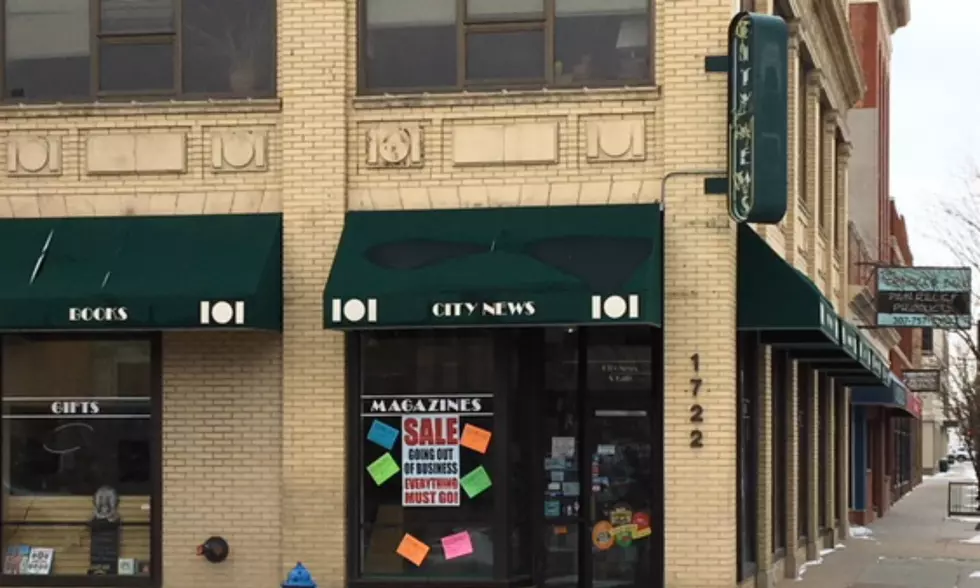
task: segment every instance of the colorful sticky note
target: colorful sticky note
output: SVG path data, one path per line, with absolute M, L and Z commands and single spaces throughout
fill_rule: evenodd
M 479 466 L 460 479 L 460 484 L 467 496 L 472 499 L 491 487 L 492 483 L 486 471 L 483 466 Z
M 476 426 L 470 424 L 466 424 L 463 429 L 460 441 L 460 445 L 482 454 L 485 454 L 489 445 L 492 436 L 491 432 Z
M 417 566 L 421 566 L 430 551 L 430 546 L 411 535 L 406 533 L 396 550 L 396 553 Z
M 378 420 L 374 420 L 368 432 L 367 437 L 368 440 L 390 451 L 399 435 L 399 430 Z
M 472 554 L 473 548 L 470 534 L 466 531 L 465 531 L 441 538 L 445 559 L 448 560 Z
M 379 486 L 399 472 L 400 468 L 391 455 L 387 452 L 367 466 L 367 471 L 374 481 Z

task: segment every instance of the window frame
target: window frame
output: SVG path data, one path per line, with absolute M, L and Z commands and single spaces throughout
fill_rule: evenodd
M 150 453 L 150 521 L 148 525 L 131 523 L 132 526 L 148 526 L 150 531 L 150 576 L 129 575 L 9 575 L 0 573 L 0 586 L 90 587 L 117 586 L 147 588 L 158 588 L 162 585 L 163 489 L 163 437 L 162 432 L 163 402 L 162 337 L 160 333 L 115 332 L 103 334 L 89 333 L 17 334 L 31 341 L 146 341 L 150 342 L 151 380 Z M 6 493 L 0 491 L 0 530 L 7 526 L 4 520 Z M 6 343 L 2 333 L 0 337 L 0 349 Z M 0 352 L 0 375 L 4 368 Z M 0 399 L 3 395 L 2 382 L 0 378 Z M 56 523 L 52 525 L 70 526 L 69 523 Z M 5 420 L 0 420 L 0 433 L 4 425 Z
M 361 411 L 364 360 L 362 350 L 363 336 L 371 334 L 355 331 L 344 333 L 347 411 L 346 460 L 346 481 L 347 505 L 346 536 L 348 555 L 346 559 L 347 586 L 376 586 L 397 584 L 406 588 L 423 588 L 435 585 L 465 585 L 475 588 L 513 588 L 527 584 L 527 576 L 514 577 L 510 574 L 509 533 L 517 526 L 508 504 L 510 484 L 494 483 L 490 491 L 494 493 L 495 515 L 490 515 L 494 559 L 492 578 L 479 578 L 387 577 L 362 574 L 363 551 L 362 530 L 364 525 L 362 509 L 364 503 L 363 490 L 365 462 L 362 447 L 366 432 Z M 490 385 L 493 392 L 493 407 L 494 438 L 506 432 L 497 430 L 498 423 L 506 418 L 507 402 L 501 399 L 501 386 L 506 391 L 509 373 L 494 369 L 494 378 Z M 489 473 L 494 480 L 504 480 L 510 477 L 507 451 L 494 452 Z M 500 361 L 497 352 L 503 340 L 495 334 L 491 334 L 495 363 Z M 433 331 L 419 331 L 419 335 Z
M 737 434 L 736 519 L 737 581 L 742 582 L 755 575 L 759 561 L 758 544 L 758 498 L 754 490 L 758 485 L 759 459 L 759 425 L 761 421 L 761 399 L 759 359 L 765 351 L 757 332 L 741 332 L 736 337 L 737 390 L 736 430 Z M 745 485 L 749 488 L 749 492 L 742 492 Z
M 89 76 L 89 87 L 87 96 L 34 99 L 27 97 L 12 97 L 7 95 L 7 79 L 6 42 L 0 41 L 0 105 L 19 104 L 47 104 L 56 103 L 76 105 L 97 102 L 122 102 L 172 100 L 178 101 L 275 99 L 278 95 L 278 55 L 273 55 L 273 67 L 272 86 L 269 91 L 257 91 L 250 96 L 243 96 L 231 90 L 224 92 L 185 92 L 183 88 L 183 4 L 190 0 L 172 0 L 174 8 L 174 26 L 172 31 L 154 30 L 116 32 L 101 32 L 101 12 L 103 0 L 84 0 L 88 2 Z M 107 91 L 100 90 L 101 58 L 102 45 L 162 44 L 167 41 L 172 46 L 174 69 L 173 87 L 169 90 Z M 0 38 L 5 37 L 6 28 L 7 0 L 0 0 Z M 270 26 L 273 31 L 277 31 L 277 11 L 273 9 L 270 13 L 272 19 Z M 276 53 L 276 39 L 272 44 Z
M 510 20 L 506 18 L 481 18 L 469 20 L 467 13 L 467 0 L 455 0 L 456 58 L 456 82 L 453 86 L 437 87 L 416 86 L 406 87 L 371 87 L 368 82 L 367 70 L 368 58 L 368 42 L 367 3 L 372 0 L 357 0 L 356 12 L 357 48 L 357 96 L 429 94 L 446 94 L 466 92 L 519 91 L 538 91 L 548 89 L 572 90 L 586 88 L 649 87 L 656 85 L 656 1 L 644 0 L 647 5 L 648 29 L 648 53 L 649 71 L 645 79 L 616 80 L 597 80 L 564 84 L 555 83 L 555 24 L 557 19 L 555 9 L 557 0 L 542 0 L 543 12 L 541 17 L 536 16 Z M 481 82 L 473 82 L 466 80 L 467 38 L 471 32 L 482 33 L 525 32 L 543 30 L 544 38 L 544 77 L 540 80 L 507 80 L 503 79 Z

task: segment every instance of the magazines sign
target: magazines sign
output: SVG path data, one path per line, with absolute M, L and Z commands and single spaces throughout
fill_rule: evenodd
M 972 323 L 970 307 L 971 299 L 971 268 L 938 268 L 882 267 L 877 270 L 877 294 L 875 306 L 878 326 L 951 329 L 970 328 Z
M 456 414 L 418 414 L 402 416 L 402 505 L 408 507 L 455 507 L 460 505 L 460 416 Z

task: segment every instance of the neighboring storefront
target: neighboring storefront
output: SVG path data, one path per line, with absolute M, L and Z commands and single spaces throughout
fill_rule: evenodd
M 163 512 L 164 412 L 164 332 L 208 330 L 281 331 L 281 214 L 254 215 L 0 219 L 0 380 L 3 490 L 4 568 L 5 582 L 21 585 L 92 586 L 96 574 L 100 585 L 160 585 Z
M 738 323 L 740 330 L 758 333 L 757 344 L 770 346 L 773 490 L 771 548 L 774 561 L 788 555 L 799 562 L 845 535 L 847 474 L 846 445 L 842 433 L 847 430 L 846 388 L 854 385 L 881 383 L 887 372 L 886 364 L 854 326 L 839 317 L 832 305 L 811 281 L 782 258 L 751 227 L 739 227 Z M 794 460 L 797 477 L 791 480 L 784 476 Z M 790 455 L 787 448 L 794 437 L 798 439 L 795 456 Z M 795 502 L 797 512 L 788 512 L 786 505 Z M 752 488 L 743 484 L 746 493 Z
M 459 582 L 469 586 L 537 581 L 566 586 L 660 586 L 662 581 L 663 557 L 662 210 L 655 204 L 349 213 L 324 295 L 324 327 L 346 331 L 348 386 L 348 574 L 352 584 Z
M 895 501 L 910 490 L 917 481 L 917 459 L 918 436 L 914 432 L 917 422 L 921 417 L 921 401 L 906 389 L 900 380 L 889 372 L 886 385 L 856 387 L 852 391 L 852 473 L 851 520 L 856 524 L 865 524 L 883 515 Z

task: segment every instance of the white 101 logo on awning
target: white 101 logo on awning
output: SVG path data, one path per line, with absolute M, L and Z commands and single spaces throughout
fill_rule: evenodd
M 344 300 L 337 298 L 331 299 L 331 322 L 336 323 L 345 322 L 356 323 L 366 319 L 367 322 L 372 323 L 377 322 L 377 300 L 373 298 L 364 300 L 353 298 Z
M 241 325 L 245 324 L 245 301 L 200 301 L 200 325 L 225 325 L 232 324 Z
M 639 318 L 640 314 L 640 295 L 632 294 L 627 296 L 614 295 L 605 297 L 596 295 L 591 298 L 591 318 L 594 320 L 607 319 L 611 319 L 615 320 L 624 318 L 635 319 Z

